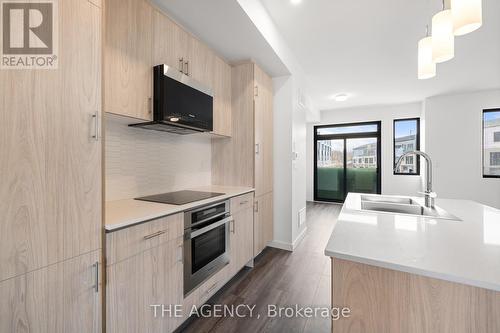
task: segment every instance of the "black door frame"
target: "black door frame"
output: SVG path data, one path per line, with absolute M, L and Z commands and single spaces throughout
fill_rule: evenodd
M 343 154 L 344 162 L 344 178 L 343 191 L 345 196 L 347 196 L 347 171 L 346 173 L 347 165 L 347 139 L 366 138 L 377 138 L 377 194 L 381 194 L 381 176 L 382 172 L 381 167 L 382 166 L 381 159 L 381 129 L 382 121 L 371 121 L 369 122 L 349 123 L 325 125 L 318 125 L 313 127 L 314 133 L 313 132 L 314 155 L 314 170 L 313 172 L 314 176 L 313 193 L 314 201 L 337 202 L 342 203 L 346 200 L 341 200 L 321 198 L 317 197 L 317 144 L 318 140 L 334 140 L 339 139 L 344 140 Z M 377 125 L 377 132 L 350 133 L 346 134 L 338 134 L 318 135 L 317 130 L 321 128 L 343 127 L 352 126 L 361 126 L 364 125 Z

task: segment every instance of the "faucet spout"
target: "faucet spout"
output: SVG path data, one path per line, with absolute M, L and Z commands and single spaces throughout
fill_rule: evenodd
M 436 195 L 433 191 L 432 180 L 432 161 L 429 155 L 424 152 L 420 151 L 409 151 L 402 154 L 399 158 L 396 164 L 394 171 L 397 172 L 399 171 L 401 164 L 404 158 L 409 155 L 417 155 L 421 156 L 425 159 L 426 163 L 426 180 L 425 184 L 426 184 L 424 193 L 425 197 L 425 206 L 429 208 L 434 208 L 434 203 Z

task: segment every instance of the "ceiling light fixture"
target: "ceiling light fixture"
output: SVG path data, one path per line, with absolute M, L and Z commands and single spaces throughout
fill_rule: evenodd
M 432 19 L 432 58 L 435 63 L 441 63 L 449 60 L 454 57 L 454 28 L 452 14 L 450 9 L 445 9 L 445 5 L 443 0 L 443 10 L 434 15 Z
M 428 25 L 427 30 L 426 37 L 421 39 L 418 43 L 418 79 L 422 80 L 431 78 L 436 76 L 436 64 L 433 60 L 432 43 L 432 37 L 429 36 Z
M 342 94 L 338 94 L 334 96 L 334 100 L 338 102 L 342 102 L 347 100 L 349 96 L 347 94 L 343 93 Z
M 453 20 L 454 28 L 454 35 L 459 36 L 464 35 L 476 30 L 482 25 L 482 0 L 451 0 L 451 8 Z
M 303 1 L 301 0 L 290 0 L 290 1 L 293 5 L 297 5 L 301 3 Z

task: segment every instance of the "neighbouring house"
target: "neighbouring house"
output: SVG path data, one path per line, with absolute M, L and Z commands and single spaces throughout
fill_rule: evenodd
M 363 145 L 353 148 L 352 160 L 352 167 L 357 168 L 377 168 L 377 143 L 371 143 Z
M 416 150 L 416 134 L 411 134 L 413 135 L 409 135 L 395 138 L 394 148 L 395 153 L 395 157 L 394 161 L 396 162 L 402 154 L 408 151 Z M 409 173 L 414 172 L 417 168 L 416 162 L 417 163 L 416 159 L 414 155 L 410 155 L 405 157 L 402 162 L 400 166 L 399 172 L 404 173 Z

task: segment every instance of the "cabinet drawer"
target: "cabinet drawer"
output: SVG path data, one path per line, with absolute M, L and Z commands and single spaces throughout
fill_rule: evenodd
M 183 213 L 173 215 L 157 219 L 124 229 L 106 234 L 106 253 L 107 265 L 110 265 L 171 240 L 177 239 L 183 235 Z
M 228 278 L 229 272 L 229 265 L 227 265 L 201 285 L 196 291 L 198 296 L 198 305 L 200 306 L 209 300 L 226 282 Z
M 253 206 L 254 194 L 255 193 L 251 192 L 243 195 L 231 198 L 230 203 L 231 214 L 239 211 L 245 209 L 249 208 Z

